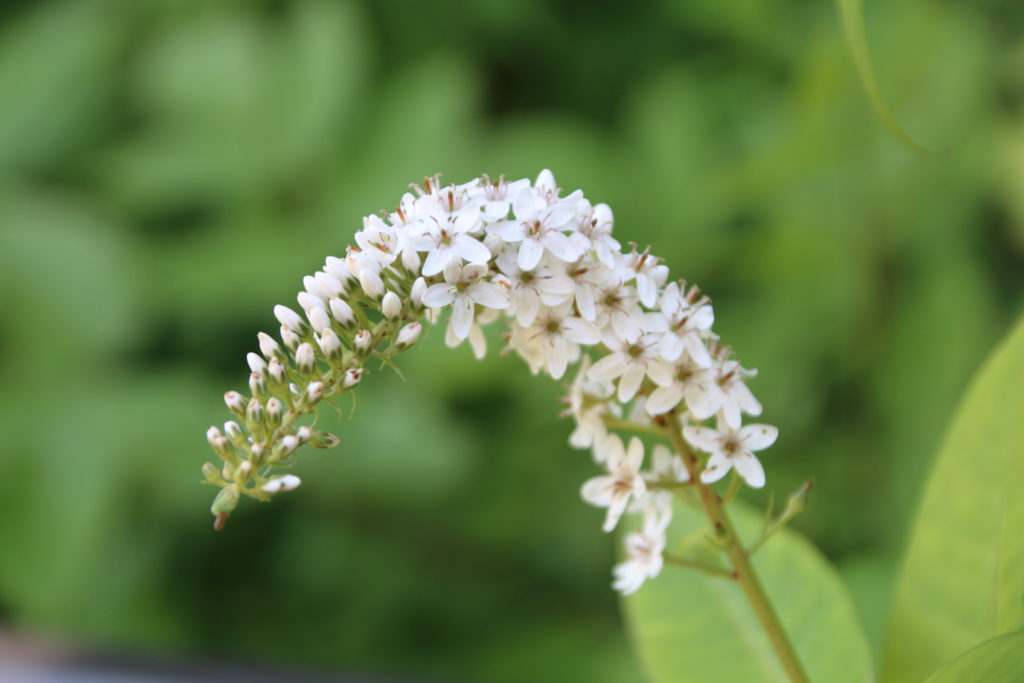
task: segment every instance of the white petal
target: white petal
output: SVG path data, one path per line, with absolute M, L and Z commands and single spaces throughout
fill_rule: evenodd
M 744 452 L 738 452 L 732 457 L 733 465 L 751 488 L 762 488 L 766 482 L 764 470 L 757 458 L 752 454 Z
M 694 363 L 701 368 L 710 368 L 712 361 L 710 355 L 702 340 L 694 333 L 690 333 L 685 336 L 684 342 L 686 349 Z
M 519 266 L 522 270 L 531 270 L 537 266 L 541 259 L 544 253 L 544 247 L 537 239 L 531 238 L 526 238 L 521 242 L 518 255 L 517 262 Z
M 618 397 L 620 402 L 626 402 L 630 400 L 635 396 L 641 385 L 645 376 L 645 369 L 643 364 L 635 362 L 627 364 L 619 381 L 618 390 Z
M 487 227 L 489 232 L 497 235 L 507 242 L 518 242 L 524 239 L 526 233 L 525 228 L 519 221 L 504 221 L 503 222 L 495 223 Z
M 550 340 L 549 345 L 546 351 L 547 366 L 550 374 L 554 379 L 559 379 L 564 375 L 568 362 L 568 350 L 566 342 L 562 337 L 555 337 Z
M 654 382 L 660 386 L 667 386 L 674 382 L 676 372 L 675 367 L 666 363 L 656 360 L 649 360 L 646 365 L 646 373 Z
M 543 239 L 543 244 L 549 252 L 561 260 L 567 262 L 572 262 L 579 258 L 579 253 L 572 241 L 563 233 L 555 231 L 551 231 L 546 234 Z
M 758 451 L 767 448 L 773 444 L 777 438 L 778 434 L 778 429 L 772 425 L 754 424 L 742 426 L 739 432 L 740 440 L 744 449 L 750 451 Z
M 644 448 L 643 443 L 638 437 L 632 437 L 628 446 L 624 465 L 630 472 L 638 472 L 642 465 L 644 453 Z
M 598 344 L 601 340 L 601 336 L 599 330 L 591 323 L 580 318 L 572 317 L 562 321 L 562 333 L 565 338 L 580 344 L 591 345 Z
M 709 418 L 717 412 L 722 402 L 722 393 L 715 385 L 705 387 L 692 382 L 686 385 L 685 394 L 688 409 L 697 420 L 704 420 Z
M 614 529 L 625 510 L 629 501 L 629 495 L 618 495 L 613 497 L 612 501 L 608 507 L 605 520 L 601 530 L 606 532 L 610 532 Z
M 644 320 L 643 327 L 646 332 L 664 333 L 668 331 L 668 323 L 664 315 L 660 313 L 643 313 Z
M 667 412 L 679 404 L 683 397 L 683 390 L 681 385 L 676 382 L 671 385 L 666 387 L 660 387 L 652 392 L 647 401 L 645 406 L 648 413 L 653 416 Z
M 596 307 L 593 290 L 590 286 L 584 285 L 577 285 L 575 295 L 576 304 L 582 318 L 589 321 L 594 321 L 596 318 Z
M 611 503 L 616 479 L 609 475 L 605 475 L 592 478 L 585 482 L 581 489 L 581 497 L 586 502 L 599 507 L 606 507 Z
M 452 246 L 454 253 L 470 263 L 477 264 L 485 264 L 490 260 L 491 254 L 485 245 L 471 236 L 466 234 L 459 234 L 453 241 Z
M 710 458 L 706 468 L 701 475 L 701 481 L 705 483 L 712 483 L 718 481 L 727 474 L 732 467 L 732 461 L 723 454 L 717 453 Z
M 440 308 L 451 304 L 454 299 L 454 293 L 449 284 L 439 283 L 429 286 L 423 294 L 423 305 L 433 308 Z
M 627 360 L 624 354 L 616 352 L 604 357 L 596 362 L 589 370 L 587 374 L 588 378 L 599 381 L 609 381 L 618 377 L 626 370 Z
M 528 327 L 533 324 L 540 307 L 540 300 L 535 291 L 531 289 L 524 288 L 515 291 L 512 295 L 515 303 L 516 315 L 517 322 L 524 327 Z
M 496 309 L 503 309 L 508 307 L 510 303 L 509 297 L 506 291 L 493 283 L 480 281 L 470 286 L 465 290 L 466 295 L 474 302 L 489 308 Z
M 454 299 L 452 305 L 451 324 L 453 332 L 458 339 L 464 339 L 468 336 L 474 317 L 474 305 L 467 296 L 461 295 Z
M 440 245 L 430 250 L 424 262 L 422 273 L 425 276 L 431 276 L 440 273 L 451 260 L 453 255 L 450 248 L 444 245 Z
M 700 450 L 705 452 L 718 454 L 720 447 L 720 435 L 717 431 L 706 427 L 692 426 L 686 426 L 683 430 L 683 434 L 685 438 L 691 445 Z
M 741 425 L 741 413 L 736 401 L 732 397 L 728 397 L 723 402 L 721 409 L 721 414 L 724 421 L 731 429 L 738 429 Z
M 658 350 L 662 357 L 669 362 L 673 362 L 679 358 L 684 349 L 684 342 L 674 333 L 670 332 L 665 334 L 660 341 Z
M 649 275 L 639 275 L 636 279 L 638 293 L 642 304 L 650 308 L 655 305 L 657 298 L 657 287 L 653 278 Z
M 477 360 L 481 360 L 485 357 L 487 348 L 486 339 L 484 334 L 480 325 L 472 325 L 470 329 L 469 338 L 469 342 L 474 355 Z

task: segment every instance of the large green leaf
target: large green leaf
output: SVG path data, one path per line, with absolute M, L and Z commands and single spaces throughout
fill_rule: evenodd
M 702 681 L 784 682 L 789 681 L 739 586 L 728 580 L 670 566 L 635 594 L 623 600 L 631 633 L 652 679 L 657 682 Z M 839 577 L 819 552 L 799 534 L 785 529 L 770 540 L 754 557 L 754 564 L 811 680 L 835 683 L 872 681 L 874 674 L 868 645 L 851 601 Z M 677 506 L 669 534 L 669 550 L 708 524 L 702 515 L 689 507 Z M 739 503 L 730 506 L 740 535 L 749 540 L 760 530 L 761 518 Z
M 1024 632 L 1016 632 L 991 639 L 971 649 L 928 679 L 928 683 L 974 683 L 980 681 L 1006 682 L 1024 680 Z
M 1024 624 L 1024 536 L 1019 531 L 1024 528 L 1024 380 L 1024 324 L 1023 320 L 976 376 L 946 438 L 925 493 L 894 600 L 886 646 L 884 672 L 888 681 L 921 681 L 954 654 L 1001 633 L 1017 630 Z

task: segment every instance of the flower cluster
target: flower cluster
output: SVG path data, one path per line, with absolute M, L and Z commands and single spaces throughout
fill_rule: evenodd
M 710 302 L 696 287 L 669 280 L 669 269 L 648 249 L 624 248 L 612 235 L 613 215 L 607 204 L 591 204 L 579 190 L 562 196 L 550 171 L 543 171 L 535 181 L 480 178 L 461 185 L 442 185 L 435 176 L 403 196 L 395 210 L 367 218 L 344 257 L 328 257 L 322 270 L 305 278 L 297 300 L 303 314 L 282 305 L 275 308 L 281 340 L 259 333 L 259 353 L 249 353 L 250 396 L 228 391 L 224 401 L 237 420 L 209 429 L 207 439 L 224 464 L 204 466 L 205 480 L 222 488 L 212 507 L 218 529 L 243 495 L 264 500 L 300 485 L 298 476 L 273 474 L 291 463 L 296 449 L 305 442 L 321 448 L 336 445 L 336 437 L 298 423 L 322 402 L 354 389 L 372 358 L 391 365 L 392 357 L 413 345 L 425 324 L 445 324 L 445 342 L 454 347 L 467 340 L 478 358 L 487 352 L 482 326 L 501 318 L 508 324 L 507 349 L 521 356 L 533 372 L 562 378 L 571 363 L 582 363 L 565 401 L 576 425 L 569 444 L 589 450 L 604 473 L 583 484 L 582 499 L 606 510 L 604 529 L 611 532 L 625 513 L 644 515 L 640 530 L 626 535 L 626 559 L 614 569 L 616 589 L 628 594 L 661 571 L 673 490 L 698 477 L 703 484 L 717 481 L 733 469 L 752 488 L 765 485 L 764 471 L 753 452 L 770 446 L 778 433 L 773 426 L 742 424 L 742 415 L 758 416 L 762 409 L 744 382 L 755 373 L 741 367 L 711 329 L 714 317 Z M 645 470 L 645 444 L 635 436 L 625 443 L 616 431 L 625 425 L 649 432 L 676 430 L 697 453 L 683 456 L 663 446 L 654 446 Z

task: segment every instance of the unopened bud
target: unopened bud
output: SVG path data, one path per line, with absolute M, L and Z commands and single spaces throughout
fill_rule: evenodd
M 221 530 L 230 514 L 237 506 L 239 499 L 239 493 L 233 488 L 222 488 L 216 497 L 211 507 L 211 512 L 216 518 L 214 525 L 215 530 Z
M 261 352 L 268 361 L 272 358 L 279 357 L 283 354 L 279 344 L 269 335 L 263 332 L 259 332 L 257 336 Z
M 330 317 L 324 308 L 317 308 L 310 311 L 308 318 L 311 326 L 317 333 L 321 333 L 326 329 L 330 329 L 331 325 Z
M 261 443 L 256 442 L 250 448 L 250 460 L 257 465 L 262 463 L 262 461 L 265 451 L 265 446 Z
M 227 391 L 224 396 L 225 403 L 229 410 L 237 416 L 239 417 L 243 417 L 245 413 L 245 401 L 241 394 L 235 391 Z
M 268 366 L 268 373 L 275 384 L 280 385 L 284 383 L 286 379 L 286 373 L 284 364 L 277 358 L 272 358 Z
M 379 299 L 384 292 L 384 284 L 380 276 L 369 267 L 364 267 L 359 274 L 359 278 L 360 285 L 366 295 L 373 299 Z
M 372 339 L 371 333 L 367 330 L 363 329 L 356 334 L 354 338 L 354 344 L 356 349 L 360 354 L 364 354 L 368 352 Z
M 344 294 L 345 290 L 344 284 L 337 278 L 328 272 L 321 271 L 314 274 L 314 279 L 319 289 L 320 295 L 325 301 L 332 297 Z
M 317 340 L 321 349 L 326 356 L 331 359 L 338 359 L 341 355 L 341 342 L 334 330 L 329 328 L 324 330 Z
M 402 304 L 398 295 L 391 291 L 387 291 L 383 296 L 381 309 L 384 316 L 389 320 L 395 320 L 402 314 Z
M 234 479 L 244 484 L 247 481 L 252 470 L 252 463 L 248 460 L 243 460 L 236 469 Z
M 315 364 L 315 353 L 311 344 L 304 342 L 296 348 L 295 356 L 296 366 L 300 373 L 309 374 L 313 372 Z
M 223 479 L 217 467 L 212 463 L 207 462 L 203 464 L 202 469 L 205 481 L 215 484 L 223 484 Z
M 336 257 L 331 256 L 326 258 L 325 267 L 325 272 L 335 277 L 344 286 L 352 277 L 351 273 L 345 261 Z
M 350 327 L 354 321 L 354 314 L 352 308 L 346 302 L 339 298 L 335 297 L 330 300 L 329 304 L 333 317 L 344 327 Z
M 322 399 L 323 393 L 323 383 L 319 381 L 314 381 L 308 385 L 306 393 L 307 400 L 311 403 L 315 403 Z
M 262 397 L 267 394 L 266 380 L 262 374 L 253 371 L 250 375 L 249 385 L 251 392 L 254 396 Z
M 325 308 L 326 305 L 322 299 L 306 291 L 298 292 L 297 301 L 300 306 L 308 316 L 312 311 L 318 308 Z
M 275 428 L 280 425 L 283 413 L 283 406 L 280 400 L 276 397 L 272 397 L 267 401 L 266 408 L 266 413 L 268 425 L 272 428 Z
M 268 480 L 261 488 L 264 492 L 271 493 L 278 493 L 293 490 L 301 484 L 301 480 L 296 476 L 291 474 Z
M 251 352 L 247 354 L 246 358 L 251 371 L 255 373 L 262 373 L 266 370 L 267 364 L 266 360 L 258 354 Z
M 396 344 L 399 348 L 404 349 L 413 345 L 420 335 L 422 330 L 422 325 L 418 322 L 413 322 L 403 327 L 399 332 L 396 339 Z
M 254 428 L 262 424 L 264 408 L 262 404 L 258 398 L 254 397 L 249 402 L 246 409 L 245 416 L 246 422 L 251 431 L 256 431 Z
M 301 341 L 301 337 L 286 326 L 282 325 L 280 331 L 282 340 L 288 349 L 294 352 L 295 349 Z
M 319 430 L 315 430 L 309 440 L 310 443 L 313 447 L 323 449 L 332 448 L 338 445 L 339 441 L 338 437 L 325 431 Z
M 410 292 L 410 300 L 415 308 L 419 309 L 423 307 L 422 300 L 423 296 L 427 288 L 427 285 L 423 277 L 418 277 L 414 282 Z
M 294 435 L 287 435 L 282 438 L 275 448 L 275 450 L 272 462 L 280 460 L 287 457 L 296 450 L 299 444 L 298 438 Z
M 359 384 L 362 378 L 363 370 L 362 368 L 352 368 L 346 371 L 343 384 L 345 388 L 349 388 Z
M 233 421 L 228 421 L 224 423 L 224 431 L 228 439 L 237 445 L 245 442 L 245 435 L 242 429 L 238 423 Z
M 300 443 L 305 443 L 310 440 L 313 434 L 313 431 L 311 427 L 304 425 L 298 429 L 296 434 L 298 438 Z
M 290 330 L 300 336 L 307 334 L 309 329 L 306 323 L 295 311 L 288 307 L 281 305 L 276 305 L 274 309 L 274 314 L 282 326 Z

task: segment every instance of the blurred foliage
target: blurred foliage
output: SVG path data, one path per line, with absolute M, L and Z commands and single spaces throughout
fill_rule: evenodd
M 628 681 L 640 676 L 623 636 L 610 581 L 613 541 L 597 531 L 600 514 L 578 501 L 578 485 L 593 471 L 587 457 L 566 446 L 569 425 L 556 419 L 558 387 L 529 376 L 513 357 L 474 362 L 466 349 L 446 351 L 436 333 L 403 366 L 408 385 L 384 370 L 361 388 L 353 416 L 322 418 L 343 437 L 341 449 L 303 459 L 303 489 L 269 506 L 246 505 L 220 536 L 209 531 L 209 490 L 197 485 L 209 422 L 227 417 L 219 396 L 246 381 L 243 354 L 255 348 L 255 331 L 273 327 L 272 305 L 291 302 L 303 276 L 343 249 L 363 215 L 394 205 L 407 184 L 439 170 L 455 182 L 486 172 L 520 177 L 550 166 L 563 186 L 614 206 L 620 239 L 652 244 L 677 275 L 699 283 L 715 299 L 718 330 L 762 376 L 752 384 L 782 436 L 768 455 L 769 486 L 784 493 L 812 475 L 817 482 L 808 512 L 796 522 L 849 578 L 876 649 L 901 544 L 931 456 L 968 375 L 1022 307 L 1024 291 L 1024 45 L 1018 39 L 1024 8 L 1011 1 L 870 3 L 865 19 L 882 89 L 902 124 L 923 145 L 949 150 L 935 159 L 916 156 L 892 138 L 872 115 L 854 74 L 833 6 L 812 1 L 647 0 L 638 4 L 481 0 L 471 3 L 143 0 L 5 2 L 0 13 L 0 420 L 0 615 L 17 628 L 102 647 L 278 661 L 302 666 L 487 681 Z

